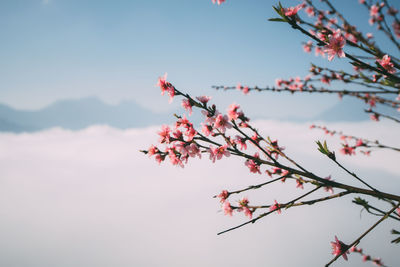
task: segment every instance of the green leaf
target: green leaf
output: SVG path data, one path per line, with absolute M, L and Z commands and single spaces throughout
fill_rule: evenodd
M 327 148 L 327 144 L 325 140 L 323 144 L 319 141 L 318 141 L 316 142 L 319 148 L 318 149 L 321 153 L 326 155 L 327 156 L 331 159 L 335 161 L 336 160 L 335 153 L 330 151 L 328 147 Z
M 356 204 L 361 205 L 365 207 L 366 206 L 368 206 L 368 201 L 366 201 L 366 200 L 359 197 L 356 197 L 352 202 Z
M 400 232 L 394 229 L 393 228 L 391 232 L 392 234 L 396 234 L 400 235 Z
M 320 152 L 326 155 L 326 152 L 321 142 L 319 141 L 316 142 L 319 148 L 318 149 Z
M 281 18 L 271 18 L 269 19 L 268 20 L 268 21 L 281 22 L 285 22 L 287 21 Z
M 282 16 L 281 10 L 276 7 L 273 6 L 273 8 L 278 14 Z
M 392 81 L 387 79 L 385 79 L 381 81 L 381 84 L 386 86 L 390 86 L 394 87 L 395 83 L 395 82 Z
M 396 243 L 396 244 L 400 243 L 400 237 L 398 238 L 397 238 L 391 241 L 391 243 Z

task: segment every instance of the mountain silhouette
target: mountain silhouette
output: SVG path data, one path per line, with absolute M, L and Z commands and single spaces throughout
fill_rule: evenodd
M 61 127 L 67 129 L 75 130 L 82 129 L 95 124 L 106 124 L 110 126 L 123 129 L 135 127 L 143 127 L 152 125 L 172 122 L 174 118 L 169 114 L 158 114 L 141 107 L 132 101 L 126 101 L 116 105 L 109 105 L 94 97 L 90 97 L 79 99 L 58 101 L 42 109 L 34 111 L 16 110 L 4 104 L 0 104 L 0 131 L 15 132 L 31 132 L 53 127 Z
M 175 119 L 173 112 L 155 113 L 138 105 L 132 101 L 125 101 L 115 105 L 106 104 L 96 97 L 88 97 L 88 98 L 64 100 L 56 102 L 42 109 L 33 111 L 23 110 L 16 110 L 4 104 L 0 104 L 0 132 L 32 132 L 55 127 L 60 127 L 66 129 L 77 130 L 85 128 L 91 125 L 103 124 L 122 129 L 141 127 L 153 125 L 170 124 L 174 123 Z M 324 121 L 328 122 L 341 121 L 345 122 L 370 120 L 369 115 L 363 111 L 369 107 L 363 102 L 357 99 L 344 97 L 343 100 L 331 108 L 311 118 L 287 118 L 286 121 L 296 122 L 317 121 Z M 392 108 L 386 107 L 379 107 L 377 110 L 391 116 L 398 117 L 398 112 Z M 194 112 L 190 119 L 196 126 L 205 119 L 199 112 Z M 274 118 L 259 117 L 256 119 L 272 119 Z
M 370 120 L 370 114 L 363 111 L 370 107 L 365 102 L 358 99 L 347 97 L 343 97 L 343 99 L 337 104 L 325 111 L 315 116 L 312 120 L 317 120 L 330 122 L 337 121 L 361 121 Z M 384 106 L 378 104 L 377 108 L 372 109 L 384 114 L 394 117 L 399 117 L 399 112 L 394 109 L 390 107 Z

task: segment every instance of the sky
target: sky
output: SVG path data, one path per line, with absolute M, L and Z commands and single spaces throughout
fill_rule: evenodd
M 240 159 L 221 160 L 213 164 L 204 157 L 181 169 L 165 164 L 161 166 L 138 151 L 157 141 L 157 127 L 121 130 L 102 125 L 94 125 L 78 131 L 55 128 L 33 133 L 0 133 L 0 265 L 13 267 L 160 266 L 321 266 L 331 259 L 331 243 L 336 235 L 345 242 L 350 242 L 377 220 L 351 204 L 351 196 L 328 204 L 288 210 L 281 215 L 273 215 L 255 224 L 222 236 L 215 233 L 245 221 L 241 213 L 230 218 L 223 215 L 217 200 L 211 197 L 224 189 L 237 189 L 266 180 L 264 176 L 251 175 Z M 212 85 L 234 85 L 238 83 L 261 86 L 274 84 L 276 77 L 306 76 L 310 62 L 326 66 L 327 60 L 303 53 L 301 42 L 306 39 L 283 24 L 268 22 L 267 18 L 275 17 L 271 6 L 275 1 L 229 0 L 219 7 L 208 0 L 107 1 L 103 0 L 0 0 L 0 103 L 19 109 L 40 109 L 58 100 L 94 96 L 110 104 L 131 100 L 153 111 L 169 112 L 179 106 L 179 100 L 169 105 L 156 86 L 157 78 L 167 72 L 168 78 L 177 88 L 195 95 L 213 95 L 212 101 L 224 107 L 236 101 L 248 115 L 266 112 L 277 119 L 291 116 L 310 117 L 331 107 L 339 101 L 336 96 L 305 96 L 272 93 L 243 95 L 238 92 L 214 92 Z M 338 151 L 338 140 L 310 130 L 308 123 L 285 122 L 278 120 L 259 120 L 254 122 L 259 131 L 279 140 L 285 151 L 318 174 L 331 175 L 334 180 L 359 185 L 316 150 L 315 140 L 328 139 L 330 147 Z M 345 157 L 337 153 L 341 162 L 381 190 L 398 194 L 399 155 L 382 150 L 369 156 Z M 389 122 L 369 122 L 331 123 L 327 127 L 392 145 L 398 142 L 398 134 Z M 366 253 L 379 257 L 390 267 L 397 263 L 398 247 L 389 244 L 392 237 L 389 233 L 395 224 L 387 220 L 363 240 L 362 245 Z M 301 191 L 292 183 L 276 185 L 249 196 L 251 203 L 267 204 L 275 199 L 283 202 Z M 363 30 L 376 33 L 367 23 L 367 11 L 360 9 L 358 1 L 336 1 L 355 22 L 364 22 Z M 358 255 L 350 255 L 350 266 L 366 266 Z M 346 59 L 333 59 L 336 65 L 345 67 Z M 281 1 L 294 6 L 300 1 Z M 337 266 L 345 262 L 340 258 Z
M 378 220 L 350 202 L 356 195 L 311 206 L 283 210 L 281 215 L 273 214 L 252 225 L 218 236 L 218 232 L 247 221 L 243 214 L 235 213 L 232 217 L 224 216 L 218 200 L 211 197 L 224 189 L 235 190 L 270 180 L 268 176 L 249 173 L 243 159 L 224 158 L 213 164 L 205 154 L 202 160 L 193 159 L 182 169 L 165 162 L 159 166 L 153 158 L 149 158 L 138 151 L 156 142 L 158 127 L 122 130 L 104 126 L 92 126 L 84 130 L 72 131 L 56 128 L 34 133 L 14 134 L 0 132 L 0 168 L 1 172 L 0 203 L 0 265 L 11 267 L 69 267 L 188 266 L 200 267 L 207 266 L 258 266 L 295 267 L 301 266 L 322 267 L 332 258 L 330 244 L 336 234 L 345 244 L 351 242 Z M 320 176 L 331 175 L 333 180 L 359 186 L 359 182 L 339 169 L 316 149 L 315 140 L 327 139 L 330 148 L 338 152 L 338 138 L 328 137 L 319 130 L 310 130 L 307 124 L 263 120 L 254 122 L 262 134 L 278 137 L 287 154 L 299 161 L 305 167 Z M 381 191 L 397 193 L 400 170 L 397 165 L 400 159 L 398 152 L 376 151 L 369 157 L 360 155 L 349 157 L 337 153 L 338 161 Z M 386 220 L 362 240 L 359 246 L 372 257 L 381 257 L 387 266 L 395 266 L 398 262 L 398 245 L 390 244 L 393 237 L 389 230 L 398 228 L 398 222 Z M 247 195 L 251 204 L 270 204 L 275 200 L 285 202 L 310 190 L 312 186 L 306 185 L 304 190 L 296 189 L 296 182 L 288 181 L 231 197 L 232 204 Z M 370 138 L 380 135 L 382 144 L 395 144 L 398 138 L 390 123 L 383 122 L 378 128 L 373 121 L 353 123 L 334 123 L 332 127 Z M 340 258 L 333 266 L 363 267 L 372 265 L 363 262 L 358 254 L 349 254 L 349 263 Z M 330 195 L 323 191 L 309 195 L 309 199 Z M 390 208 L 384 204 L 382 208 Z
M 246 106 L 250 114 L 255 114 L 267 105 L 277 117 L 298 116 L 309 117 L 334 105 L 339 101 L 337 97 L 327 96 L 308 96 L 266 93 L 261 96 L 257 94 L 245 97 L 238 93 L 214 92 L 212 85 L 236 85 L 239 81 L 243 84 L 263 86 L 274 84 L 276 78 L 285 78 L 306 75 L 311 62 L 322 65 L 327 64 L 327 60 L 303 53 L 301 43 L 308 40 L 299 33 L 292 30 L 285 24 L 268 22 L 267 18 L 276 17 L 272 8 L 273 1 L 229 1 L 220 6 L 214 5 L 208 0 L 105 1 L 73 0 L 17 0 L 0 2 L 0 34 L 2 38 L 0 45 L 0 102 L 19 109 L 41 109 L 57 100 L 95 96 L 110 104 L 115 104 L 125 100 L 132 100 L 149 109 L 161 112 L 174 109 L 178 104 L 166 105 L 155 86 L 158 77 L 167 72 L 170 80 L 178 89 L 198 95 L 213 95 L 219 104 L 228 105 L 234 101 Z M 365 10 L 355 13 L 351 10 L 360 9 L 358 1 L 338 1 L 338 7 L 347 7 L 348 14 L 355 23 L 362 21 L 367 32 L 375 30 L 366 23 L 369 13 Z M 283 0 L 283 4 L 292 5 L 300 2 Z M 335 63 L 341 65 L 347 61 L 335 59 Z

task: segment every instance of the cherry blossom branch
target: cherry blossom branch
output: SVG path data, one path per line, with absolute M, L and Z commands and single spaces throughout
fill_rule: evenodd
M 367 110 L 363 110 L 367 113 L 371 113 L 374 119 L 378 121 L 379 119 L 379 117 L 383 117 L 391 120 L 395 122 L 400 123 L 400 120 L 391 116 L 369 109 L 365 109 Z
M 383 55 L 380 51 L 380 49 L 375 46 L 373 50 L 368 48 L 372 46 L 364 37 L 360 32 L 356 31 L 354 26 L 349 23 L 344 17 L 329 1 L 323 0 L 323 1 L 331 10 L 329 13 L 337 15 L 342 21 L 344 25 L 343 27 L 332 21 L 327 19 L 325 15 L 323 10 L 319 10 L 312 2 L 311 0 L 306 0 L 307 3 L 316 10 L 320 13 L 322 21 L 328 21 L 332 24 L 337 28 L 354 35 L 357 39 L 367 46 L 367 47 L 362 46 L 348 39 L 347 40 L 351 46 L 359 48 L 363 51 L 373 55 L 376 57 L 378 56 L 377 53 Z M 312 26 L 315 30 L 321 28 L 325 30 L 329 31 L 331 30 L 325 27 L 321 24 L 317 26 L 310 24 L 312 25 L 306 24 Z
M 325 131 L 325 134 L 336 135 L 341 135 L 341 138 L 346 139 L 351 139 L 360 142 L 361 139 L 361 144 L 359 145 L 354 146 L 353 148 L 362 147 L 375 148 L 379 148 L 390 149 L 395 151 L 400 152 L 400 148 L 395 147 L 382 144 L 377 140 L 373 141 L 363 138 L 345 134 L 341 131 L 331 130 L 328 129 L 324 126 L 315 125 L 311 125 L 310 128 L 313 129 L 319 129 Z
M 334 158 L 331 158 L 338 166 L 350 175 L 352 176 L 365 185 L 372 190 L 378 192 L 376 193 L 380 193 L 380 191 L 379 191 L 367 183 L 362 179 L 355 174 L 355 173 L 350 171 L 341 164 Z
M 358 253 L 362 256 L 363 256 L 363 260 L 364 262 L 369 261 L 373 262 L 375 265 L 383 267 L 389 267 L 383 264 L 381 259 L 379 258 L 374 258 L 367 254 L 363 253 L 363 249 L 362 249 L 354 246 L 350 248 L 350 250 L 351 252 Z
M 237 194 L 250 190 L 258 189 L 264 186 L 275 182 L 280 180 L 284 178 L 286 178 L 287 175 L 283 175 L 270 181 L 255 185 L 251 185 L 246 188 L 239 190 L 227 192 L 227 197 L 233 194 Z M 218 195 L 213 196 L 213 198 L 219 197 L 218 196 Z
M 380 219 L 366 231 L 359 237 L 349 245 L 345 247 L 347 247 L 347 248 L 342 250 L 340 254 L 336 255 L 332 260 L 325 265 L 325 267 L 327 267 L 333 263 L 335 261 L 342 255 L 347 252 L 348 248 L 358 245 L 362 238 L 363 238 L 378 225 L 383 221 L 388 218 L 389 215 L 393 212 L 399 207 L 400 203 L 399 203 L 390 210 L 391 211 L 386 212 L 384 216 Z
M 285 207 L 296 202 L 297 200 L 301 199 L 314 192 L 321 188 L 321 186 L 317 186 L 317 187 L 310 191 L 302 195 L 295 199 L 290 201 L 285 204 L 279 204 L 279 208 L 271 210 L 268 212 L 261 214 L 257 217 L 246 222 L 236 226 L 220 232 L 216 234 L 219 235 L 220 235 L 231 231 L 242 227 L 248 224 L 253 223 L 254 223 L 264 217 L 272 213 L 278 209 L 284 208 Z
M 295 90 L 288 88 L 290 87 L 285 87 L 281 88 L 272 86 L 264 87 L 257 87 L 259 86 L 251 87 L 247 86 L 243 87 L 241 85 L 240 89 L 242 90 L 246 87 L 246 92 L 249 91 L 256 91 L 260 92 L 265 91 L 280 92 L 284 92 L 297 93 L 295 92 L 304 93 L 338 93 L 343 95 L 362 94 L 396 94 L 399 92 L 389 91 L 388 90 L 382 91 L 363 90 L 357 91 L 352 91 L 344 89 L 342 90 L 332 90 L 334 89 L 329 90 L 324 88 L 325 87 L 319 87 L 322 89 L 315 89 L 315 87 L 309 88 L 304 88 L 300 90 Z M 218 86 L 214 85 L 211 87 L 217 90 L 223 89 L 224 90 L 233 90 L 238 89 L 238 87 L 232 86 L 228 86 L 220 85 Z
M 376 5 L 369 5 L 366 3 L 362 4 L 370 11 L 373 6 L 376 7 L 377 11 L 380 16 L 378 17 L 381 18 L 377 20 L 378 26 L 378 30 L 382 31 L 388 38 L 396 47 L 396 48 L 400 50 L 400 44 L 396 41 L 390 28 L 387 24 L 385 17 L 385 16 L 382 12 L 383 7 L 379 7 Z
M 364 207 L 364 209 L 369 213 L 378 216 L 384 215 L 386 212 L 369 204 L 365 199 L 360 199 L 362 198 L 358 197 L 351 202 L 353 203 L 360 206 Z M 400 216 L 395 216 L 389 215 L 389 217 L 398 221 L 400 221 Z M 380 213 L 381 214 L 377 214 L 370 211 L 370 209 L 371 209 Z
M 377 68 L 365 62 L 364 62 L 345 52 L 344 51 L 345 56 L 353 61 L 352 65 L 357 65 L 360 67 L 372 70 L 376 72 L 387 76 L 391 80 L 396 82 L 400 82 L 400 78 L 390 73 L 383 68 Z M 327 46 L 330 44 L 326 42 L 321 40 L 312 34 L 307 31 L 297 24 L 295 19 L 289 17 L 284 14 L 276 8 L 277 13 L 284 18 L 284 21 L 291 25 L 292 28 L 299 31 L 304 34 L 311 38 L 317 42 L 319 46 Z
M 280 164 L 278 165 L 273 162 L 266 161 L 244 153 L 236 149 L 226 148 L 233 153 L 234 151 L 236 156 L 240 156 L 249 159 L 259 162 L 259 164 L 265 164 L 271 166 L 278 167 L 286 170 L 293 174 L 296 174 L 302 177 L 306 177 L 312 179 L 321 183 L 325 185 L 339 188 L 350 191 L 356 193 L 364 194 L 373 196 L 379 198 L 384 198 L 393 200 L 400 201 L 400 197 L 392 194 L 374 191 L 351 186 L 333 181 L 329 181 L 314 174 L 310 172 L 302 170 L 295 169 L 285 165 Z M 215 113 L 216 109 L 214 105 L 213 108 L 209 108 L 206 104 L 202 104 L 196 101 L 187 94 L 182 93 L 170 84 L 169 85 L 174 91 L 173 95 L 181 95 L 190 101 L 194 106 L 209 112 Z M 252 130 L 256 132 L 257 131 L 248 124 L 246 124 L 247 127 L 251 127 Z
M 376 57 L 381 57 L 386 54 L 375 44 L 368 41 L 364 36 L 361 32 L 357 31 L 355 26 L 351 25 L 337 9 L 333 6 L 329 0 L 321 0 L 331 9 L 330 13 L 335 14 L 343 21 L 345 27 L 342 27 L 336 23 L 329 22 L 338 28 L 355 36 L 357 40 L 366 45 L 369 49 L 361 45 L 359 45 L 351 40 L 347 39 L 348 42 L 351 46 L 356 47 Z M 308 0 L 306 2 L 314 8 L 318 10 L 312 3 L 312 1 Z M 323 15 L 322 19 L 327 20 L 322 11 L 318 11 Z M 395 63 L 396 69 L 400 67 L 397 63 Z M 392 55 L 389 56 L 394 59 L 399 60 Z M 363 4 L 367 6 L 369 11 L 369 6 L 365 3 Z M 393 39 L 396 43 L 395 45 L 398 45 L 394 37 Z M 324 29 L 329 31 L 330 30 L 324 27 Z

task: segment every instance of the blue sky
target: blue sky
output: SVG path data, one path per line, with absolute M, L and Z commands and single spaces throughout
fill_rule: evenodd
M 128 1 L 26 0 L 0 1 L 0 32 L 2 39 L 0 46 L 0 102 L 21 109 L 39 109 L 59 99 L 97 96 L 108 103 L 117 103 L 124 100 L 133 100 L 141 105 L 157 111 L 172 109 L 178 105 L 178 100 L 170 107 L 155 86 L 157 77 L 168 71 L 169 78 L 178 88 L 196 95 L 215 95 L 214 101 L 225 105 L 237 101 L 254 113 L 266 105 L 281 116 L 293 115 L 306 116 L 330 107 L 338 101 L 336 97 L 314 96 L 296 96 L 268 94 L 244 97 L 238 93 L 229 94 L 217 93 L 210 88 L 213 84 L 234 85 L 238 83 L 263 86 L 274 83 L 277 77 L 305 75 L 311 61 L 318 64 L 327 64 L 326 60 L 303 53 L 300 43 L 306 38 L 282 23 L 267 22 L 267 18 L 275 17 L 272 7 L 273 1 L 245 1 L 231 0 L 221 6 L 213 5 L 210 0 Z M 340 1 L 339 6 L 345 4 L 352 20 L 363 20 L 366 28 L 372 30 L 366 22 L 368 15 L 356 1 Z M 282 1 L 288 5 L 294 5 L 300 1 Z M 354 14 L 356 8 L 362 11 Z

